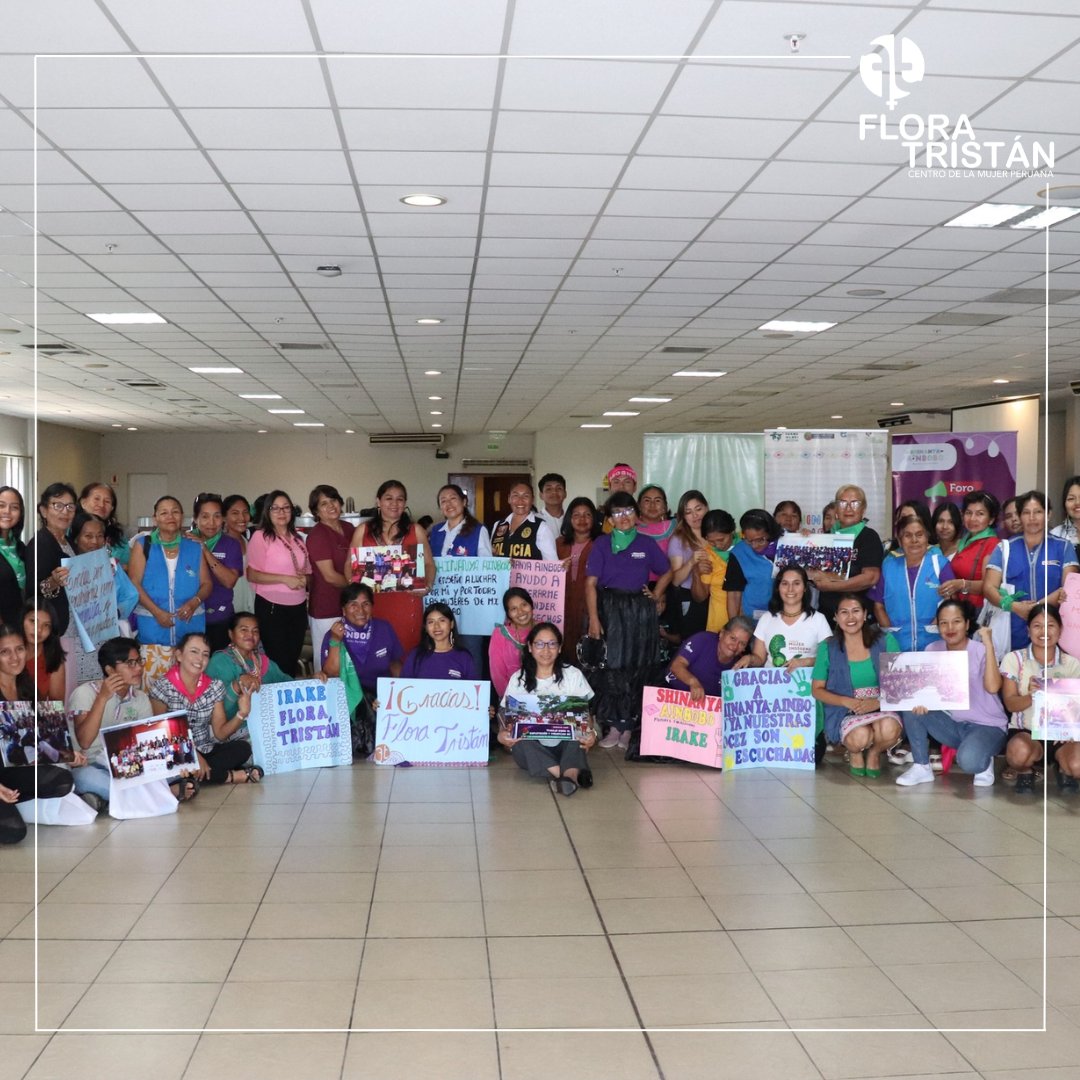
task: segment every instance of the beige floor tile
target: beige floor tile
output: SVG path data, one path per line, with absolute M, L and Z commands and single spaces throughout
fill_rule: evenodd
M 891 889 L 887 890 L 856 890 L 814 893 L 815 898 L 832 916 L 836 923 L 846 926 L 873 924 L 878 925 L 890 925 L 904 923 L 924 923 L 944 921 L 944 917 L 915 891 L 907 889 Z
M 824 1080 L 847 1080 L 851 1078 L 878 1077 L 948 1076 L 970 1072 L 970 1065 L 942 1035 L 932 1032 L 918 1034 L 870 1032 L 865 1034 L 820 1032 L 798 1035 L 799 1041 L 820 1071 Z
M 977 857 L 1004 856 L 1015 855 L 1020 856 L 1033 854 L 1037 850 L 1041 855 L 1041 844 L 1036 843 L 1031 836 L 1016 829 L 1003 828 L 995 831 L 986 830 L 978 833 L 943 833 L 941 837 L 966 854 Z
M 155 982 L 106 984 L 99 982 L 91 986 L 65 1020 L 64 1026 L 68 1028 L 83 1028 L 110 1029 L 120 1027 L 137 1029 L 190 1028 L 205 1024 L 221 986 L 215 983 L 181 982 L 175 980 L 166 983 Z
M 228 982 L 222 988 L 207 1024 L 209 1028 L 310 1029 L 343 1028 L 349 1025 L 355 981 L 350 979 L 346 981 L 308 981 Z
M 379 871 L 402 872 L 429 871 L 463 871 L 476 870 L 478 866 L 477 852 L 475 847 L 466 845 L 445 847 L 422 845 L 411 845 L 392 848 L 383 848 L 378 863 Z
M 843 835 L 832 837 L 807 839 L 793 838 L 767 839 L 762 841 L 765 848 L 778 860 L 785 865 L 791 866 L 801 863 L 843 862 L 845 863 L 870 861 L 871 855 L 856 843 Z M 879 840 L 888 838 L 875 838 L 875 842 Z
M 814 1019 L 868 1015 L 909 1014 L 916 1011 L 912 1003 L 877 969 L 870 967 L 850 968 L 818 968 L 795 971 L 762 972 L 758 975 L 762 984 L 785 1018 L 792 1023 L 802 1019 Z
M 35 1025 L 35 997 L 31 988 L 21 982 L 0 986 L 0 1035 L 36 1034 L 35 1026 L 42 1032 L 58 1028 L 83 996 L 89 985 L 84 983 L 40 983 L 37 998 L 37 1025 Z
M 973 938 L 990 954 L 1001 960 L 1017 959 L 1041 956 L 1043 951 L 1043 919 L 1015 919 L 968 921 L 957 924 L 964 933 Z M 1046 928 L 1046 948 L 1049 956 L 1080 957 L 1080 930 L 1067 920 L 1048 918 Z
M 766 847 L 756 840 L 742 840 L 690 841 L 670 843 L 670 848 L 681 865 L 688 868 L 714 866 L 763 865 L 776 865 L 776 860 Z
M 973 963 L 986 962 L 994 958 L 993 950 L 987 951 L 956 925 L 942 922 L 905 927 L 900 939 L 904 946 L 899 946 L 897 937 L 887 926 L 875 925 L 849 926 L 844 929 L 849 937 L 867 953 L 878 966 L 935 963 Z
M 273 871 L 283 857 L 279 848 L 275 847 L 194 847 L 189 850 L 177 867 L 182 873 L 255 873 Z
M 48 1035 L 15 1035 L 5 1035 L 3 1059 L 0 1063 L 0 1079 L 5 1080 L 21 1080 L 50 1040 Z
M 904 885 L 912 888 L 953 886 L 973 888 L 1002 883 L 1001 879 L 974 860 L 966 857 L 939 859 L 912 859 L 884 860 L 888 868 Z
M 129 934 L 130 938 L 145 940 L 240 939 L 246 934 L 257 909 L 255 903 L 176 904 L 156 902 L 147 907 Z
M 718 841 L 727 842 L 754 840 L 754 836 L 748 828 L 741 824 L 732 816 L 713 814 L 709 816 L 697 817 L 683 817 L 671 816 L 656 820 L 656 827 L 661 837 L 668 842 Z M 673 804 L 677 805 L 697 805 L 695 804 Z
M 42 938 L 73 940 L 118 940 L 125 937 L 145 910 L 142 904 L 73 904 L 40 905 L 37 909 L 38 935 Z M 10 931 L 12 937 L 33 938 L 35 933 L 34 918 L 32 912 Z
M 1075 957 L 1048 957 L 1046 962 L 1047 998 L 1059 1009 L 1075 1008 L 1080 1005 L 1080 973 Z M 1041 996 L 1043 980 L 1043 958 L 1039 956 L 1028 959 L 1007 961 L 1007 966 L 1019 976 L 1024 982 Z
M 588 901 L 589 894 L 579 871 L 510 870 L 506 871 L 480 871 L 482 893 L 485 902 L 497 902 L 507 900 L 571 900 Z
M 76 869 L 56 886 L 43 902 L 43 907 L 58 903 L 67 904 L 90 903 L 108 904 L 115 903 L 149 903 L 169 876 L 167 870 L 151 874 L 126 874 L 122 876 L 112 873 L 87 872 Z
M 379 863 L 380 848 L 376 846 L 320 847 L 307 847 L 300 845 L 290 845 L 285 850 L 276 866 L 270 868 L 279 873 L 359 873 L 375 871 Z
M 305 847 L 371 846 L 379 844 L 383 835 L 383 824 L 358 826 L 354 823 L 340 822 L 328 823 L 303 821 L 296 825 L 288 838 L 290 845 Z
M 569 830 L 574 843 L 592 844 L 597 843 L 610 843 L 616 845 L 639 845 L 665 842 L 663 837 L 652 821 L 639 819 L 615 822 L 590 820 L 570 821 Z M 553 830 L 553 836 L 558 834 Z
M 477 901 L 481 900 L 480 878 L 477 870 L 459 871 L 423 871 L 401 872 L 380 870 L 375 882 L 373 899 L 378 902 L 415 901 Z
M 0 934 L 5 935 L 11 932 L 22 923 L 32 911 L 33 901 L 28 899 L 16 902 L 0 902 Z M 33 936 L 32 928 L 30 932 L 24 936 Z
M 483 938 L 455 938 L 369 939 L 364 943 L 363 958 L 360 973 L 360 980 L 453 979 L 474 980 L 488 978 L 489 964 L 487 945 Z
M 31 871 L 24 872 L 0 871 L 0 894 L 8 903 L 32 904 L 35 899 L 35 874 Z M 38 876 L 36 898 L 40 901 L 50 894 L 66 875 L 57 873 L 40 873 Z
M 174 903 L 229 903 L 258 902 L 263 898 L 271 878 L 271 871 L 256 873 L 223 873 L 176 871 L 167 879 L 154 898 L 157 902 Z
M 575 842 L 575 850 L 580 863 L 586 869 L 603 868 L 649 868 L 678 866 L 679 862 L 669 845 L 656 843 L 639 846 L 599 842 L 587 843 Z M 495 868 L 484 866 L 485 870 Z
M 919 888 L 918 893 L 947 919 L 957 921 L 1041 916 L 1043 907 L 1014 886 L 1002 884 L 972 889 L 963 887 Z
M 369 827 L 381 834 L 381 827 L 387 819 L 388 803 L 354 802 L 308 802 L 303 808 L 297 825 L 338 824 L 350 825 L 359 832 Z
M 251 1035 L 209 1032 L 201 1036 L 183 1080 L 220 1080 L 224 1077 L 235 1077 L 241 1080 L 249 1076 L 261 1080 L 302 1080 L 309 1077 L 313 1080 L 338 1076 L 345 1056 L 346 1034 L 267 1034 Z
M 704 900 L 695 896 L 657 899 L 614 899 L 598 900 L 597 905 L 608 934 L 681 931 L 716 930 L 720 928 L 714 915 Z
M 204 940 L 196 938 L 185 942 L 179 952 L 170 947 L 164 956 L 160 940 L 134 940 L 121 942 L 97 978 L 97 984 L 120 983 L 167 983 L 182 982 L 220 984 L 225 980 L 241 944 L 240 940 Z
M 431 937 L 484 936 L 483 904 L 479 902 L 440 902 L 406 901 L 382 902 L 372 902 L 370 925 L 367 933 L 368 937 Z
M 124 847 L 103 845 L 90 852 L 79 864 L 79 870 L 85 872 L 124 874 L 172 872 L 187 855 L 188 842 L 174 846 L 140 846 L 136 844 Z M 131 837 L 123 829 L 116 835 Z M 125 826 L 139 822 L 123 822 Z M 159 842 L 156 836 L 153 843 Z
M 1053 1008 L 1047 1010 L 1046 1030 L 997 1032 L 953 1032 L 945 1036 L 976 1070 L 993 1075 L 993 1070 L 1030 1069 L 1036 1061 L 1040 1068 L 1071 1067 L 1075 1072 L 1077 1060 L 1077 1028 Z M 1042 1009 L 988 1012 L 954 1012 L 934 1014 L 930 1017 L 937 1026 L 955 1028 L 1042 1029 Z
M 491 983 L 494 995 L 496 1021 L 499 1028 L 606 1027 L 637 1029 L 639 1025 L 622 980 L 618 978 L 591 978 L 554 976 L 526 978 L 493 978 Z
M 521 846 L 515 839 L 482 845 L 479 851 L 479 866 L 481 870 L 574 870 L 578 865 L 574 850 L 567 841 L 561 839 L 556 841 L 532 846 Z M 646 848 L 659 845 L 644 844 L 639 847 Z M 472 849 L 462 848 L 456 850 L 467 851 Z
M 1046 867 L 1041 854 L 1035 855 L 993 856 L 980 858 L 978 862 L 1006 882 L 1014 884 L 1042 884 L 1045 870 L 1046 881 L 1056 882 L 1073 881 L 1080 880 L 1080 865 L 1070 860 L 1061 859 L 1048 861 Z
M 731 942 L 752 972 L 799 970 L 813 968 L 871 967 L 874 962 L 842 929 L 835 927 L 731 931 Z
M 760 840 L 772 839 L 795 838 L 813 840 L 836 839 L 844 835 L 838 828 L 827 821 L 808 806 L 787 816 L 776 816 L 753 819 L 743 818 L 752 834 Z
M 353 1019 L 353 1028 L 480 1028 L 492 1026 L 492 993 L 490 980 L 486 977 L 477 979 L 453 979 L 361 980 L 357 988 Z
M 487 936 L 492 937 L 508 936 L 512 937 L 533 936 L 595 935 L 604 932 L 592 900 L 567 900 L 558 902 L 557 907 L 545 912 L 542 917 L 537 918 L 528 906 L 515 901 L 484 902 L 484 914 Z
M 619 974 L 607 937 L 599 936 L 581 936 L 553 937 L 492 938 L 489 942 L 490 970 L 493 979 L 528 979 L 549 977 L 614 978 Z
M 586 874 L 593 896 L 599 900 L 613 898 L 647 898 L 699 896 L 699 891 L 685 871 L 677 867 L 668 868 L 638 869 L 589 869 Z
M 218 828 L 231 825 L 240 828 L 256 825 L 295 825 L 301 816 L 303 804 L 294 802 L 239 802 L 229 799 L 215 814 L 211 827 Z M 278 834 L 288 836 L 290 830 L 278 828 Z
M 502 1067 L 502 1080 L 549 1080 L 552 1074 L 552 1062 L 557 1061 L 557 1072 L 562 1080 L 597 1080 L 602 1077 L 617 1077 L 621 1080 L 660 1080 L 660 1075 L 644 1037 L 640 1032 L 605 1033 L 601 1032 L 513 1032 L 498 1035 Z M 672 1080 L 683 1080 L 679 1073 L 669 1074 Z M 711 1080 L 720 1080 L 714 1065 Z
M 953 1009 L 959 1002 L 971 1010 L 1019 1009 L 1039 1006 L 1040 997 L 1014 973 L 998 962 L 991 960 L 982 962 L 936 963 L 898 965 L 882 964 L 881 969 L 920 1010 L 927 1014 Z
M 252 938 L 360 938 L 364 936 L 369 906 L 366 902 L 343 902 L 298 901 L 289 903 L 262 903 L 247 934 Z
M 718 975 L 749 970 L 729 937 L 724 931 L 709 931 L 642 934 L 615 934 L 610 939 L 617 954 L 622 971 L 627 977 L 653 975 Z
M 228 974 L 228 982 L 261 982 L 266 981 L 289 982 L 355 981 L 359 971 L 363 944 L 360 940 L 340 939 L 284 939 L 250 940 L 243 942 Z
M 861 845 L 869 855 L 885 864 L 894 859 L 910 859 L 913 851 L 912 843 L 904 836 L 875 836 L 860 839 Z M 917 849 L 920 857 L 926 860 L 933 860 L 957 858 L 960 854 L 954 845 L 936 836 L 931 836 L 920 838 Z
M 75 948 L 69 941 L 47 939 L 39 940 L 37 952 L 38 979 L 42 982 L 73 982 L 87 984 L 93 981 L 117 948 L 117 941 L 82 940 Z M 6 982 L 33 983 L 35 979 L 35 952 L 32 938 L 0 940 L 0 968 Z
M 737 865 L 689 867 L 687 873 L 703 895 L 747 894 L 805 894 L 804 888 L 786 867 L 776 863 L 756 865 Z
M 826 862 L 822 863 L 800 863 L 792 865 L 790 873 L 808 892 L 816 893 L 825 892 L 878 890 L 904 888 L 903 883 L 880 864 L 859 862 L 853 863 Z
M 436 823 L 440 824 L 467 823 L 471 824 L 474 820 L 472 804 L 468 802 L 454 802 L 438 803 L 432 802 L 416 803 L 394 802 L 389 804 L 386 816 L 387 826 L 394 825 Z
M 739 825 L 738 819 L 719 800 L 713 793 L 705 790 L 691 799 L 681 799 L 667 800 L 648 797 L 640 800 L 650 819 L 657 824 L 669 820 L 702 820 L 717 823 L 723 822 Z
M 66 1034 L 52 1039 L 27 1075 L 27 1080 L 67 1080 L 74 1077 L 106 1077 L 112 1080 L 180 1080 L 198 1039 L 196 1034 L 126 1034 Z
M 772 929 L 792 927 L 817 927 L 834 925 L 834 921 L 824 909 L 809 896 L 790 894 L 734 894 L 707 897 L 708 903 L 725 930 Z
M 1050 882 L 1046 891 L 1046 905 L 1051 914 L 1067 917 L 1080 917 L 1080 882 Z M 1021 890 L 1042 904 L 1043 889 L 1041 883 L 1037 886 L 1029 885 L 1020 886 Z
M 355 902 L 366 903 L 370 901 L 374 886 L 375 876 L 374 872 L 358 873 L 298 873 L 278 872 L 271 878 L 263 900 L 269 903 L 302 902 L 314 897 L 327 902 Z
M 462 1032 L 433 1034 L 417 1032 L 399 1033 L 367 1033 L 350 1035 L 341 1080 L 489 1080 L 501 1080 L 494 1033 Z M 502 1073 L 503 1080 L 511 1080 L 504 1069 Z
M 820 1080 L 820 1074 L 794 1035 L 778 1033 L 766 1036 L 729 1031 L 721 1033 L 695 1033 L 653 1032 L 650 1037 L 665 1076 L 677 1080 L 723 1080 L 741 1078 L 756 1080 Z
M 383 838 L 384 845 L 390 848 L 402 846 L 475 846 L 477 842 L 476 828 L 471 822 L 463 823 L 387 823 Z
M 243 819 L 235 819 L 219 824 L 216 820 L 203 830 L 193 844 L 193 849 L 210 848 L 261 848 L 270 849 L 281 852 L 290 838 L 291 825 L 260 823 L 250 823 Z
M 714 975 L 654 975 L 629 977 L 627 981 L 645 1027 L 694 1026 L 704 1024 L 772 1021 L 782 1019 L 756 977 L 751 972 L 727 973 L 719 978 Z

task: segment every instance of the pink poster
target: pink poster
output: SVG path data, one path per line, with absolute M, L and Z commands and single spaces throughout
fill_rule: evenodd
M 1059 646 L 1065 652 L 1075 657 L 1080 657 L 1080 574 L 1073 573 L 1064 578 L 1065 597 L 1060 609 L 1062 620 L 1062 630 Z
M 531 595 L 534 605 L 534 617 L 537 622 L 551 622 L 562 631 L 564 622 L 566 571 L 560 561 L 526 560 L 512 559 L 508 586 L 523 588 Z
M 695 702 L 688 691 L 646 686 L 643 693 L 640 751 L 642 755 L 659 755 L 717 768 L 721 767 L 722 748 L 721 733 L 721 698 L 707 696 Z

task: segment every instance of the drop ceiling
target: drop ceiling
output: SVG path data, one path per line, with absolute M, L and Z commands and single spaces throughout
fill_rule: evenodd
M 609 420 L 621 430 L 750 429 L 782 423 L 871 425 L 899 399 L 910 413 L 1041 391 L 1048 316 L 1050 386 L 1063 388 L 1080 367 L 1080 218 L 1045 231 L 943 228 L 943 223 L 982 201 L 1034 204 L 1045 185 L 1080 184 L 1080 7 L 1072 0 L 965 0 L 844 4 L 687 0 L 401 0 L 393 5 L 353 0 L 39 0 L 9 12 L 0 46 L 0 346 L 4 413 L 33 411 L 34 342 L 68 346 L 37 357 L 39 416 L 95 430 L 292 431 L 295 421 L 366 432 L 572 429 L 610 409 L 641 412 Z M 927 71 L 897 112 L 968 114 L 981 140 L 1055 142 L 1055 177 L 911 177 L 899 143 L 859 139 L 859 114 L 887 111 L 859 80 L 859 59 L 876 36 L 904 34 L 922 47 Z M 825 333 L 770 337 L 757 328 L 774 319 L 836 322 Z M 87 313 L 157 311 L 166 325 L 101 326 Z M 34 58 L 37 53 L 37 266 L 34 262 Z M 442 194 L 446 205 L 423 210 L 399 202 L 412 191 Z M 717 380 L 674 378 L 685 367 L 728 372 Z M 195 375 L 198 366 L 238 366 L 243 375 Z M 1048 264 L 1054 303 L 1040 303 Z M 794 57 L 786 39 L 793 31 L 806 35 Z M 278 393 L 282 401 L 243 400 L 241 396 Z M 672 402 L 627 405 L 643 394 Z

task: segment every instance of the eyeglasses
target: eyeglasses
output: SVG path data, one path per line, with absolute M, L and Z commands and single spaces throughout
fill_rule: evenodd
M 271 512 L 277 512 L 282 513 L 287 512 L 291 513 L 293 508 L 291 505 L 273 505 L 269 508 Z
M 133 668 L 142 666 L 142 660 L 138 657 L 135 657 L 117 661 L 117 666 L 124 666 Z
M 862 500 L 856 499 L 852 500 L 838 500 L 836 506 L 841 509 L 849 509 L 847 508 L 855 509 L 861 507 L 863 504 Z
M 611 511 L 610 516 L 613 518 L 627 518 L 633 515 L 636 512 L 631 508 L 625 508 L 623 509 L 618 509 Z
M 49 505 L 52 510 L 56 512 L 74 512 L 76 508 L 76 504 L 72 502 L 63 503 L 59 502 L 50 502 Z
M 558 649 L 560 646 L 558 641 L 534 641 L 532 647 L 536 649 Z

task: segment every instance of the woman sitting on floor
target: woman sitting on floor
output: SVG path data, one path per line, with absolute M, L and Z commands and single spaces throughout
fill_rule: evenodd
M 473 659 L 469 652 L 457 646 L 457 633 L 456 620 L 452 609 L 444 603 L 436 602 L 428 606 L 424 613 L 420 643 L 406 655 L 402 668 L 402 675 L 410 678 L 433 679 L 474 679 L 476 675 Z
M 231 721 L 239 708 L 240 694 L 245 691 L 249 694 L 257 693 L 264 684 L 292 681 L 262 650 L 259 622 L 250 612 L 238 611 L 231 616 L 227 624 L 229 647 L 213 653 L 205 672 L 211 677 L 221 681 L 225 687 L 223 702 L 226 718 Z
M 661 685 L 668 688 L 688 691 L 693 701 L 700 701 L 706 696 L 720 697 L 722 691 L 721 676 L 724 671 L 752 665 L 754 660 L 746 654 L 754 631 L 753 621 L 744 616 L 738 615 L 733 617 L 719 633 L 704 631 L 693 635 L 683 642 L 664 675 Z

